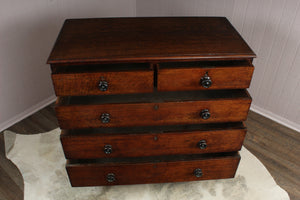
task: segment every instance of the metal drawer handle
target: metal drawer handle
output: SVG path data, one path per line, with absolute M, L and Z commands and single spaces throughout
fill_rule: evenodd
M 211 114 L 210 113 L 208 109 L 203 109 L 205 110 L 202 110 L 200 114 L 201 118 L 207 120 L 205 119 L 209 119 Z
M 200 140 L 197 145 L 200 149 L 206 149 L 207 145 L 206 140 Z
M 115 181 L 116 180 L 115 175 L 114 173 L 108 173 L 106 177 L 107 182 L 110 182 L 111 183 Z
M 112 145 L 105 145 L 104 148 L 104 153 L 107 154 L 111 154 L 112 152 Z
M 200 168 L 196 168 L 193 173 L 197 178 L 203 177 L 202 176 L 203 174 L 201 169 Z
M 103 92 L 108 90 L 108 83 L 109 82 L 105 81 L 102 77 L 98 85 L 98 86 L 101 92 L 102 90 Z
M 204 76 L 201 78 L 200 83 L 202 86 L 202 87 L 207 88 L 208 88 L 212 85 L 212 81 L 210 77 L 208 76 L 208 72 L 206 72 Z
M 110 114 L 108 113 L 102 113 L 100 117 L 101 122 L 104 123 L 109 123 L 110 121 Z

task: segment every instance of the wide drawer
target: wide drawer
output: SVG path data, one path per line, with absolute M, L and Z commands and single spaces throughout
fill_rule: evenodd
M 246 130 L 242 123 L 229 123 L 227 124 L 210 124 L 183 126 L 161 127 L 153 127 L 133 128 L 129 131 L 128 128 L 118 128 L 111 129 L 107 128 L 97 129 L 73 130 L 62 130 L 61 139 L 66 159 L 90 159 L 116 157 L 133 157 L 152 156 L 165 155 L 188 154 L 216 153 L 219 152 L 231 152 L 240 150 L 246 133 Z
M 129 66 L 118 65 L 92 66 L 83 66 L 73 67 L 72 70 L 68 71 L 69 68 L 65 67 L 56 67 L 52 76 L 53 83 L 56 95 L 59 96 L 73 96 L 96 95 L 121 94 L 132 93 L 145 93 L 152 92 L 154 87 L 153 78 L 153 70 L 150 69 L 149 65 L 143 64 L 142 66 L 135 64 L 128 64 Z
M 169 91 L 192 90 L 203 90 L 226 89 L 239 89 L 248 88 L 250 84 L 254 68 L 252 64 L 247 61 L 226 61 L 218 62 L 203 62 L 181 63 L 162 63 L 158 69 L 157 88 L 158 91 Z
M 118 97 L 114 96 L 90 97 L 71 97 L 59 98 L 55 110 L 60 127 L 64 129 L 105 127 L 140 126 L 163 125 L 189 124 L 229 122 L 237 122 L 246 120 L 248 111 L 251 103 L 251 98 L 246 90 L 239 90 L 227 91 L 209 91 L 201 92 L 197 91 L 191 92 L 172 92 L 152 94 L 127 95 Z M 144 103 L 139 103 L 141 101 Z
M 163 158 L 139 158 L 121 159 L 87 160 L 83 161 L 73 160 L 69 160 L 66 167 L 70 181 L 73 186 L 90 186 L 111 185 L 134 184 L 155 183 L 172 182 L 195 181 L 199 180 L 218 179 L 230 178 L 234 177 L 240 158 L 239 153 L 229 153 L 231 154 L 211 155 L 206 155 L 170 156 Z

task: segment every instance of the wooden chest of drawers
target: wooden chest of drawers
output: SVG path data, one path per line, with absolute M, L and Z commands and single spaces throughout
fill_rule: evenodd
M 72 186 L 86 186 L 155 183 L 189 181 L 228 178 L 234 177 L 240 159 L 239 152 L 247 130 L 242 122 L 246 119 L 252 99 L 246 90 L 250 84 L 254 67 L 251 60 L 256 56 L 225 17 L 164 17 L 162 18 L 128 18 L 74 19 L 66 20 L 48 60 L 51 65 L 54 88 L 57 96 L 56 113 L 62 133 L 61 140 L 67 162 L 66 167 Z

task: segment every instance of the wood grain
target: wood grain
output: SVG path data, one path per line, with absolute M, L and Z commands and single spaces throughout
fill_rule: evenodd
M 191 154 L 216 153 L 219 152 L 231 152 L 240 150 L 242 144 L 246 133 L 246 129 L 232 129 L 229 128 L 222 130 L 214 130 L 213 128 L 209 131 L 192 131 L 157 133 L 149 133 L 107 134 L 95 133 L 89 134 L 89 131 L 84 131 L 80 134 L 68 134 L 67 131 L 62 131 L 61 139 L 66 159 L 90 159 L 112 157 L 130 157 L 149 156 Z M 108 154 L 104 154 L 104 145 L 112 145 L 112 153 Z M 205 149 L 199 149 L 198 142 L 205 139 L 207 146 Z
M 237 89 L 248 88 L 250 84 L 254 68 L 250 66 L 246 67 L 219 67 L 217 66 L 213 68 L 199 67 L 186 68 L 158 69 L 158 76 L 157 91 L 170 91 L 193 90 L 202 90 L 225 89 Z M 208 88 L 203 87 L 200 82 L 202 77 L 207 73 L 210 78 L 213 84 Z
M 277 120 L 287 119 L 286 123 L 292 128 L 296 128 L 300 131 L 299 119 L 300 108 L 299 104 L 300 100 L 300 69 L 299 65 L 300 61 L 300 40 L 294 38 L 299 38 L 300 16 L 300 1 L 296 0 L 282 1 L 277 1 L 223 0 L 212 1 L 208 0 L 196 1 L 185 1 L 184 4 L 179 1 L 174 4 L 174 0 L 154 0 L 150 1 L 146 0 L 139 0 L 137 3 L 137 16 L 215 16 L 226 16 L 259 57 L 254 62 L 256 68 L 250 89 L 250 93 L 255 100 L 254 104 L 274 114 L 278 116 Z
M 55 44 L 48 61 L 51 66 L 55 90 L 58 95 L 56 110 L 57 118 L 61 129 L 68 129 L 120 127 L 182 125 L 227 122 L 240 122 L 246 120 L 251 101 L 251 97 L 244 88 L 249 86 L 253 70 L 252 59 L 256 56 L 226 18 L 218 17 L 189 17 L 161 18 L 117 18 L 95 19 L 76 19 L 66 20 Z M 102 173 L 94 172 L 96 176 L 92 175 L 90 168 L 94 166 L 96 170 L 104 172 L 105 168 L 123 170 L 124 178 L 118 184 L 130 184 L 158 182 L 173 182 L 191 180 L 186 175 L 186 167 L 195 163 L 197 159 L 192 161 L 178 158 L 183 154 L 206 155 L 196 148 L 199 140 L 197 135 L 201 134 L 209 143 L 209 149 L 205 152 L 232 151 L 240 150 L 246 131 L 221 132 L 215 131 L 203 133 L 197 129 L 195 132 L 157 133 L 121 135 L 115 134 L 103 137 L 84 135 L 75 142 L 77 136 L 63 135 L 61 139 L 66 150 L 66 157 L 86 158 L 102 158 L 103 154 L 88 154 L 88 152 L 102 152 L 105 145 L 114 150 L 109 154 L 120 159 L 131 157 L 140 157 L 147 160 L 150 155 L 166 155 L 168 160 L 173 154 L 175 161 L 158 161 L 154 168 L 161 165 L 160 169 L 151 170 L 156 159 L 147 164 L 130 159 L 127 164 L 120 163 L 116 160 L 109 163 L 107 156 L 101 162 L 88 160 L 89 163 L 77 163 L 73 159 L 68 163 L 67 168 L 72 184 L 76 186 L 85 185 L 104 184 L 102 179 L 94 180 Z M 234 175 L 239 160 L 236 156 L 228 156 L 232 163 L 226 163 L 221 169 L 221 163 L 217 162 L 221 157 L 215 155 L 210 158 L 201 158 L 202 165 L 211 167 L 215 162 L 213 173 L 206 169 L 205 179 L 226 178 Z M 164 76 L 160 77 L 159 65 L 171 60 L 190 61 L 211 61 L 210 68 L 204 67 L 200 70 L 183 66 L 184 70 L 171 68 L 165 70 L 161 69 Z M 189 91 L 177 92 L 181 90 L 197 90 L 194 84 L 199 84 L 199 77 L 192 75 L 204 73 L 208 76 L 212 75 L 214 83 L 212 89 L 242 89 L 240 90 L 229 90 L 197 92 Z M 118 67 L 118 62 L 122 65 L 129 63 L 143 63 L 151 67 L 145 76 L 130 66 L 126 72 L 118 70 L 102 72 L 107 65 Z M 123 95 L 100 95 L 105 93 L 98 91 L 99 75 L 109 88 L 105 94 L 125 94 Z M 224 64 L 244 62 L 247 66 L 213 66 L 217 61 Z M 166 177 L 160 175 L 166 170 L 178 174 Z M 181 82 L 172 89 L 171 84 L 179 78 Z M 232 139 L 229 143 L 222 146 L 221 142 Z M 163 93 L 159 91 L 175 91 L 175 93 Z M 135 96 L 126 93 L 140 93 Z M 76 151 L 77 146 L 84 149 Z M 166 80 L 162 85 L 160 79 Z M 141 172 L 134 175 L 128 176 L 137 172 Z M 141 174 L 142 170 L 147 173 Z M 113 147 L 109 143 L 113 142 Z
M 291 200 L 296 200 L 300 199 L 300 170 L 299 172 L 300 164 L 300 157 L 298 156 L 300 153 L 300 141 L 299 132 L 293 130 L 279 124 L 254 112 L 250 112 L 248 118 L 246 122 L 248 128 L 248 132 L 246 136 L 244 144 L 266 167 L 272 175 L 277 183 L 289 193 Z
M 52 74 L 52 78 L 55 91 L 57 96 L 73 96 L 96 95 L 121 94 L 128 93 L 143 93 L 152 92 L 154 88 L 153 83 L 153 71 L 149 70 L 147 71 L 107 72 L 81 73 L 56 74 Z M 98 85 L 101 80 L 108 82 L 108 87 L 106 91 L 101 91 Z
M 295 155 L 294 150 L 299 151 L 300 142 L 299 137 L 299 133 L 281 125 L 273 121 L 251 111 L 250 111 L 248 116 L 247 125 L 248 132 L 247 132 L 244 144 L 266 167 L 274 178 L 279 186 L 280 186 L 288 192 L 291 200 L 296 200 L 300 199 L 299 186 L 300 188 L 300 176 L 295 176 L 295 172 L 300 168 L 299 159 L 294 159 Z M 54 110 L 54 103 L 9 128 L 9 130 L 22 134 L 29 134 L 45 132 L 58 127 Z M 3 200 L 9 200 L 13 199 L 22 200 L 23 196 L 18 194 L 15 189 L 8 184 L 9 179 L 6 179 L 2 182 L 0 182 L 0 195 Z M 23 181 L 21 176 L 14 172 L 14 166 L 8 165 L 7 169 L 0 171 L 0 177 L 9 177 L 17 182 L 23 183 Z M 4 157 L 3 162 L 0 162 L 0 167 L 3 167 L 6 163 L 10 161 Z M 281 148 L 279 148 L 275 141 L 281 141 Z M 24 187 L 19 187 L 22 192 Z M 281 165 L 284 163 L 288 163 L 285 165 Z M 269 136 L 267 137 L 261 137 L 263 136 Z M 288 149 L 294 149 L 291 151 Z
M 129 103 L 124 106 L 124 104 L 83 105 L 62 105 L 55 108 L 58 121 L 61 128 L 66 129 L 100 127 L 142 126 L 157 125 L 195 124 L 200 123 L 232 122 L 242 121 L 246 120 L 249 108 L 251 103 L 251 99 L 232 99 L 228 100 L 224 99 L 215 99 L 213 100 L 192 101 L 180 102 L 150 103 Z M 202 119 L 200 115 L 203 109 L 208 109 L 211 115 L 209 119 Z M 107 112 L 110 116 L 110 123 L 102 123 L 100 116 Z
M 174 182 L 191 181 L 212 179 L 229 178 L 234 177 L 240 158 L 241 157 L 237 154 L 230 156 L 223 156 L 207 158 L 202 158 L 199 155 L 197 159 L 184 158 L 184 160 L 164 161 L 158 162 L 154 160 L 150 160 L 145 162 L 125 163 L 124 162 L 120 163 L 115 162 L 111 163 L 99 163 L 95 164 L 87 163 L 88 164 L 71 163 L 67 164 L 67 170 L 71 183 L 73 187 L 82 186 L 112 185 L 133 184 L 157 183 L 168 182 Z M 196 168 L 202 168 L 203 176 L 199 178 L 195 177 L 193 173 Z M 107 182 L 106 177 L 110 173 L 115 173 L 116 180 L 111 183 Z
M 88 19 L 70 19 L 66 20 L 54 47 L 48 60 L 48 64 L 63 63 L 80 63 L 84 62 L 89 63 L 118 62 L 150 62 L 177 60 L 225 59 L 252 58 L 256 56 L 253 52 L 226 18 L 222 17 L 157 17 L 155 18 L 110 18 Z
M 5 149 L 4 138 L 4 134 L 0 132 L 0 199 L 3 200 L 20 200 L 24 198 L 24 187 L 23 178 L 21 173 L 18 168 L 14 164 L 14 163 L 6 158 Z

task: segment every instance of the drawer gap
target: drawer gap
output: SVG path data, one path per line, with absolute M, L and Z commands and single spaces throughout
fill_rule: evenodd
M 146 70 L 150 72 L 151 68 L 149 63 L 123 63 L 121 64 L 99 64 L 79 65 L 51 65 L 52 73 L 54 74 L 67 73 L 65 74 L 72 73 L 85 73 L 104 72 L 112 72 L 117 71 L 115 72 L 122 71 L 144 71 Z
M 191 68 L 195 67 L 196 68 L 206 68 L 225 67 L 247 67 L 252 66 L 251 62 L 248 60 L 222 60 L 218 61 L 203 61 L 185 62 L 167 62 L 161 63 L 159 64 L 160 68 L 160 69 L 179 68 L 187 68 L 187 67 Z
M 139 94 L 110 95 L 100 96 L 74 96 L 60 97 L 63 99 L 59 102 L 63 103 L 60 105 L 76 105 L 97 104 L 103 104 L 126 103 L 147 103 L 172 102 L 185 101 L 208 100 L 213 99 L 217 100 L 232 99 L 247 99 L 252 100 L 249 94 L 246 90 L 242 89 L 240 90 L 228 90 L 206 91 L 192 91 L 158 92 Z
M 237 152 L 231 152 L 227 153 L 219 153 L 205 154 L 183 155 L 179 155 L 157 156 L 141 157 L 121 158 L 114 158 L 92 159 L 70 159 L 67 161 L 67 165 L 75 165 L 82 164 L 80 165 L 89 164 L 111 164 L 116 165 L 117 163 L 120 164 L 125 163 L 123 164 L 130 163 L 147 163 L 168 162 L 184 161 L 189 160 L 197 160 L 216 159 L 231 158 L 233 157 L 239 159 L 240 157 L 239 153 Z
M 107 134 L 127 134 L 150 133 L 158 133 L 179 132 L 200 131 L 223 130 L 242 129 L 246 129 L 243 123 L 241 122 L 235 122 L 231 123 L 221 123 L 203 124 L 183 125 L 161 126 L 154 126 L 132 127 L 115 127 L 95 128 L 79 129 L 63 130 L 62 133 L 63 136 L 74 135 L 95 135 L 100 134 L 98 135 Z

